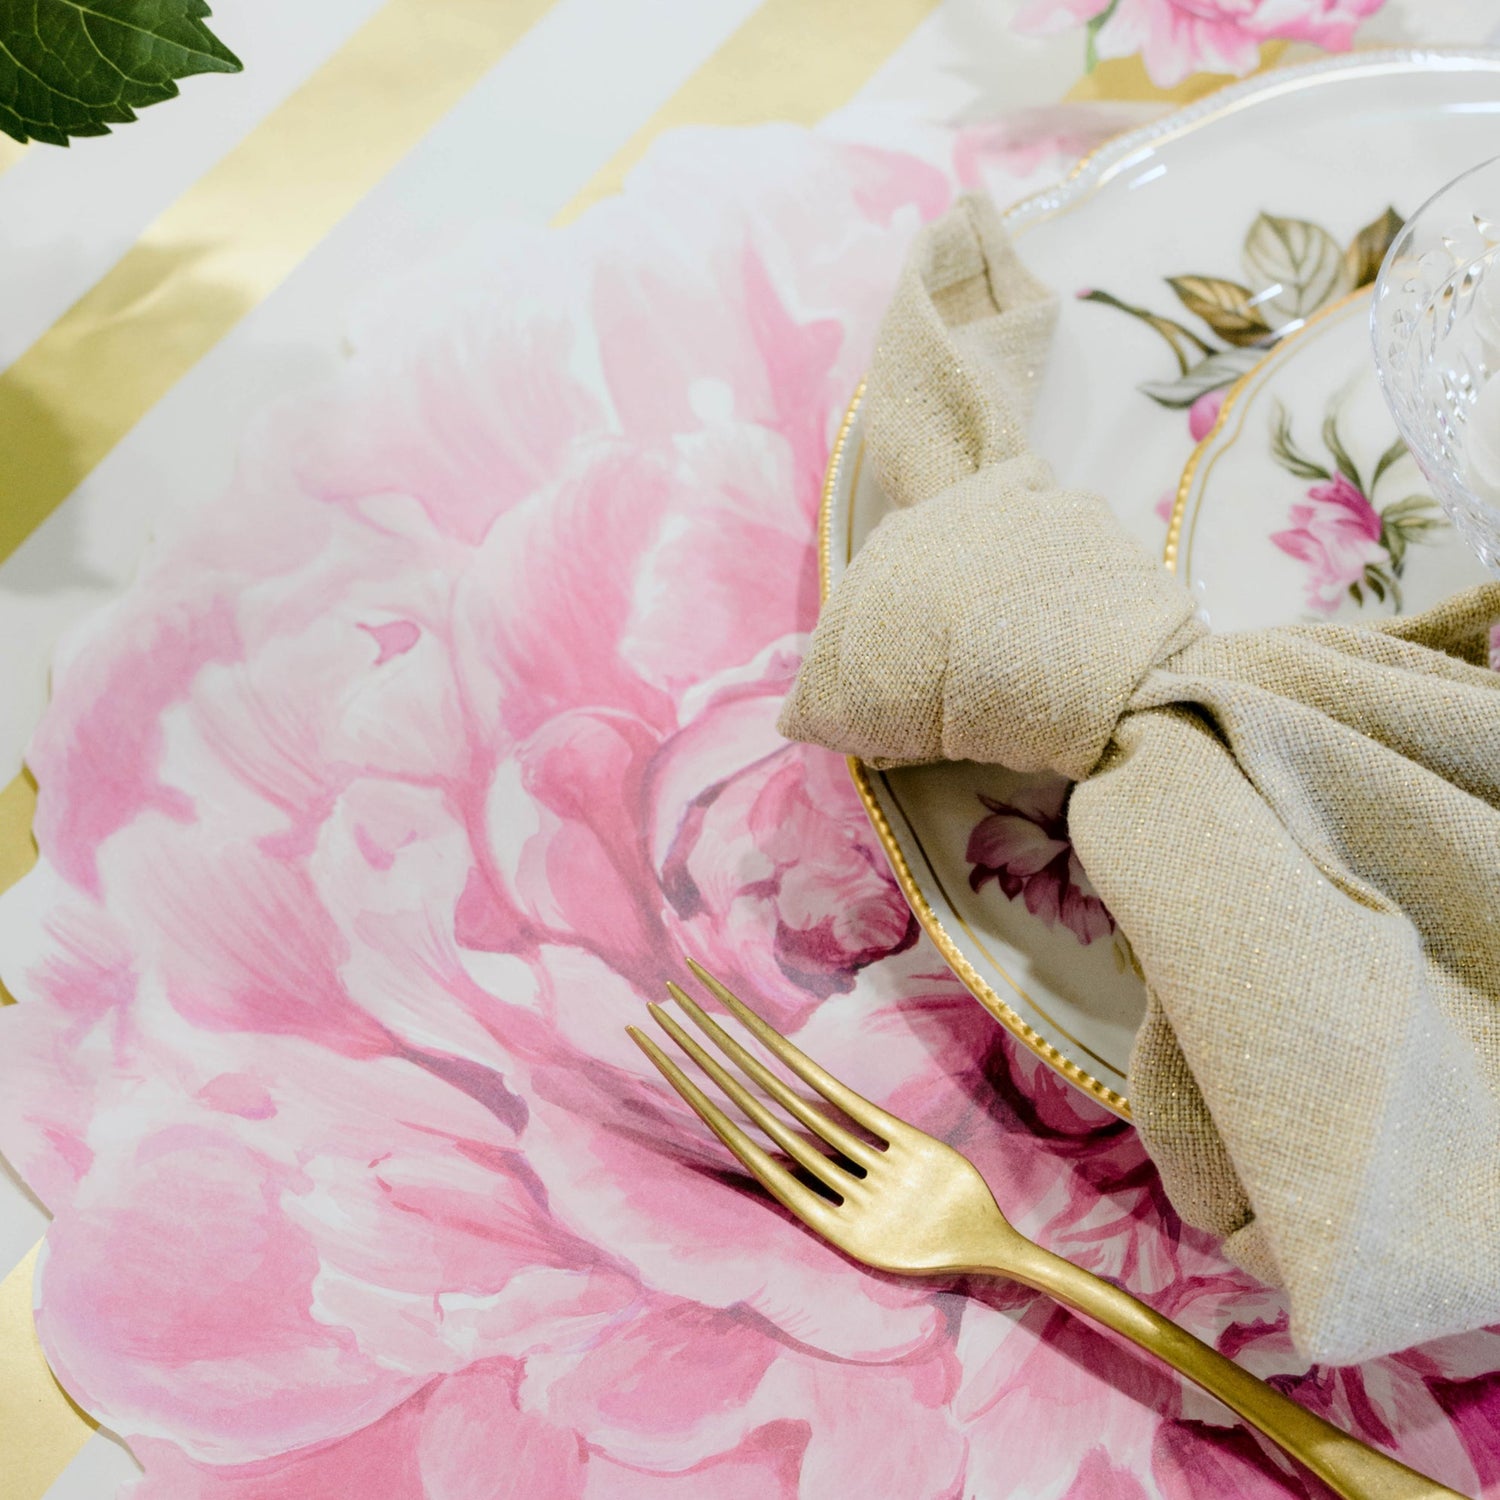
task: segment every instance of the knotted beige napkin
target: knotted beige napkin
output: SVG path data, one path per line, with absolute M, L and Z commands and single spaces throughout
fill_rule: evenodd
M 783 733 L 886 765 L 960 758 L 1073 777 L 1070 826 L 1080 860 L 1137 953 L 1151 998 L 1130 1066 L 1133 1114 L 1175 1205 L 1188 1221 L 1222 1235 L 1236 1260 L 1289 1292 L 1294 1340 L 1308 1358 L 1344 1363 L 1500 1320 L 1500 676 L 1483 666 L 1489 623 L 1500 616 L 1500 583 L 1469 591 L 1426 615 L 1363 628 L 1328 623 L 1213 636 L 1196 618 L 1188 593 L 1125 533 L 1101 497 L 1057 489 L 1044 462 L 1027 452 L 1024 425 L 1054 320 L 1053 299 L 1021 266 L 992 207 L 970 198 L 920 236 L 882 329 L 864 403 L 867 448 L 898 511 L 878 526 L 827 603 L 782 722 Z

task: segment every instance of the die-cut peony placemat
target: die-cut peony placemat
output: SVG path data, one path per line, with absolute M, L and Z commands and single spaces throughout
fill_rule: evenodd
M 622 1031 L 690 950 L 845 1078 L 973 1155 L 1022 1229 L 1132 1289 L 1318 1411 L 1461 1490 L 1500 1477 L 1500 1338 L 1474 1334 L 1348 1371 L 1306 1371 L 1290 1354 L 1282 1305 L 1174 1219 L 1132 1131 L 1016 1050 L 920 940 L 837 757 L 778 739 L 773 724 L 817 611 L 814 520 L 827 449 L 913 231 L 967 185 L 1015 196 L 1013 134 L 934 133 L 909 155 L 789 129 L 677 136 L 653 153 L 625 194 L 559 235 L 497 227 L 369 312 L 341 383 L 272 414 L 249 439 L 235 486 L 152 552 L 131 595 L 69 640 L 34 748 L 41 864 L 0 906 L 3 978 L 21 1002 L 0 1015 L 0 1145 L 55 1214 L 40 1277 L 39 1330 L 61 1380 L 144 1460 L 134 1500 L 261 1500 L 377 1493 L 383 1500 L 878 1495 L 1267 1496 L 1310 1492 L 1242 1430 L 1148 1362 L 1018 1288 L 914 1286 L 857 1270 L 764 1203 L 656 1077 Z

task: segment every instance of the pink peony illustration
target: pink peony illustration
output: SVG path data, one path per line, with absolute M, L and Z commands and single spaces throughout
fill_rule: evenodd
M 1112 935 L 1116 924 L 1088 881 L 1069 840 L 1065 807 L 1069 787 L 1065 781 L 1031 784 L 1010 803 L 979 794 L 979 799 L 989 811 L 971 830 L 965 857 L 972 866 L 968 883 L 976 891 L 992 878 L 1008 900 L 1022 899 L 1027 909 L 1050 927 L 1061 923 L 1084 945 Z
M 250 438 L 234 487 L 154 548 L 138 587 L 69 638 L 37 740 L 39 867 L 0 902 L 0 950 L 17 1004 L 0 1012 L 0 1146 L 55 1215 L 40 1271 L 38 1329 L 62 1381 L 144 1461 L 129 1500 L 822 1500 L 829 1496 L 1305 1496 L 1300 1476 L 1156 1366 L 1018 1286 L 908 1283 L 859 1270 L 769 1204 L 623 1034 L 693 953 L 860 1090 L 970 1153 L 1024 1232 L 1133 1290 L 1322 1413 L 1469 1493 L 1497 1471 L 1493 1335 L 1477 1335 L 1354 1371 L 1308 1372 L 1289 1351 L 1281 1303 L 1174 1218 L 1134 1134 L 1009 1041 L 917 934 L 838 758 L 779 740 L 773 722 L 817 609 L 815 518 L 826 453 L 914 228 L 948 203 L 958 139 L 926 160 L 791 129 L 680 133 L 656 149 L 623 194 L 560 234 L 497 228 L 368 312 L 338 383 L 273 413 Z M 1108 921 L 1063 855 L 1058 804 L 992 809 L 994 872 L 1090 933 Z M 1018 191 L 997 155 L 965 158 L 1002 200 Z
M 1335 611 L 1349 588 L 1364 578 L 1366 567 L 1386 562 L 1387 552 L 1381 543 L 1382 519 L 1367 497 L 1341 473 L 1335 473 L 1331 478 L 1306 490 L 1306 501 L 1290 507 L 1291 528 L 1273 533 L 1270 540 L 1283 552 L 1307 565 L 1305 596 L 1310 607 L 1328 615 Z
M 1334 52 L 1349 50 L 1359 23 L 1379 10 L 1385 0 L 1026 0 L 1013 24 L 1024 33 L 1047 36 L 1077 26 L 1090 27 L 1093 54 L 1102 59 L 1140 54 L 1151 80 L 1161 88 L 1172 87 L 1198 71 L 1247 75 L 1259 65 L 1261 44 L 1278 39 L 1306 42 Z

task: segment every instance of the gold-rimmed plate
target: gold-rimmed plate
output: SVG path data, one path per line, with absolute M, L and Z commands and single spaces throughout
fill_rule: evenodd
M 1410 461 L 1363 453 L 1373 431 L 1359 395 L 1344 418 L 1359 458 L 1334 427 L 1387 540 L 1383 558 L 1363 543 L 1344 557 L 1341 505 L 1367 544 L 1375 523 L 1340 487 L 1358 488 L 1326 440 L 1327 402 L 1289 387 L 1290 432 L 1268 462 L 1302 490 L 1236 484 L 1239 460 L 1199 460 L 1197 490 L 1183 465 L 1202 439 L 1258 428 L 1277 388 L 1259 378 L 1264 361 L 1302 376 L 1289 344 L 1305 328 L 1309 351 L 1359 323 L 1358 287 L 1369 281 L 1401 218 L 1439 184 L 1492 152 L 1500 110 L 1500 53 L 1374 53 L 1273 73 L 1226 90 L 1105 146 L 1058 188 L 1010 209 L 1006 219 L 1028 264 L 1063 293 L 1062 315 L 1033 424 L 1033 440 L 1065 484 L 1105 492 L 1129 528 L 1175 567 L 1179 548 L 1191 544 L 1187 577 L 1216 626 L 1381 611 L 1472 577 L 1446 542 Z M 1146 999 L 1127 947 L 1072 854 L 1065 823 L 1065 782 L 962 763 L 877 772 L 854 762 L 853 777 L 903 890 L 926 931 L 977 998 L 1043 1061 L 1117 1113 L 1128 1116 L 1127 1062 Z M 865 464 L 856 396 L 830 462 L 821 517 L 825 593 L 889 507 Z M 1247 377 L 1246 427 L 1235 428 L 1236 388 Z M 1259 547 L 1235 549 L 1236 527 L 1258 528 Z M 1331 495 L 1310 501 L 1305 491 L 1322 484 Z M 1333 587 L 1356 559 L 1360 572 Z M 1312 574 L 1323 593 L 1309 603 Z

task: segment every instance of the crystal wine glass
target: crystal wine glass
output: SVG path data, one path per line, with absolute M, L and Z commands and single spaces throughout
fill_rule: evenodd
M 1449 518 L 1490 569 L 1500 574 L 1500 379 L 1500 224 L 1500 160 L 1499 156 L 1464 173 L 1435 194 L 1409 219 L 1391 246 L 1376 280 L 1370 318 L 1379 382 L 1399 430 Z

